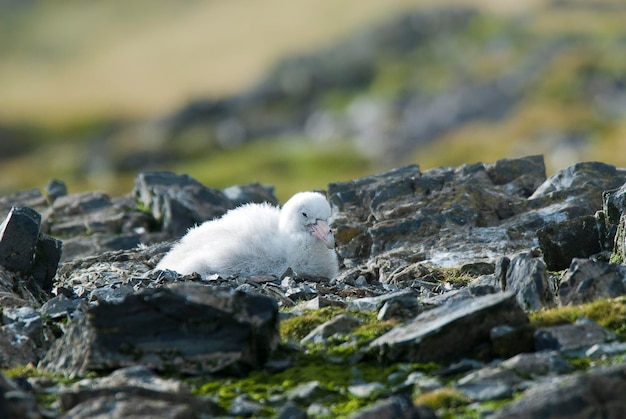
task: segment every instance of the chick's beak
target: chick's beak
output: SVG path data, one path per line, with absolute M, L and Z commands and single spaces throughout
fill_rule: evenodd
M 323 220 L 316 220 L 316 223 L 310 225 L 312 232 L 314 236 L 322 241 L 329 249 L 333 249 L 335 245 L 335 242 L 333 234 L 327 222 Z

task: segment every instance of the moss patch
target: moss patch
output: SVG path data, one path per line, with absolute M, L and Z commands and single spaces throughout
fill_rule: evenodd
M 616 333 L 622 340 L 626 339 L 626 295 L 611 299 L 599 299 L 592 302 L 574 306 L 566 306 L 542 310 L 530 313 L 529 317 L 532 323 L 539 327 L 544 326 L 550 326 L 575 322 L 579 317 L 585 317 L 590 319 Z

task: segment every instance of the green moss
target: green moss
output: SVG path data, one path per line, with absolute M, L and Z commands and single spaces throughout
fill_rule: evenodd
M 445 387 L 436 390 L 421 394 L 415 397 L 414 402 L 417 404 L 425 405 L 430 407 L 434 410 L 445 409 L 451 409 L 460 407 L 469 404 L 470 400 L 456 389 Z
M 302 315 L 294 317 L 281 321 L 280 326 L 280 334 L 283 339 L 288 338 L 294 339 L 299 341 L 303 338 L 316 327 L 343 312 L 344 310 L 334 307 L 328 307 L 318 310 L 311 310 Z
M 566 306 L 542 310 L 530 313 L 529 317 L 532 323 L 539 327 L 544 326 L 550 326 L 575 322 L 579 317 L 586 317 L 614 332 L 622 339 L 626 339 L 626 297 L 622 296 L 612 299 L 599 299 L 588 303 L 572 306 Z

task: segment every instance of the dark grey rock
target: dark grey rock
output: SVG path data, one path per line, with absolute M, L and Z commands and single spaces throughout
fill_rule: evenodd
M 194 225 L 222 215 L 232 206 L 223 192 L 205 187 L 187 175 L 178 175 L 168 172 L 145 172 L 139 174 L 135 180 L 133 194 L 139 204 L 159 222 L 163 229 L 174 235 L 182 235 L 186 230 Z
M 298 385 L 297 387 L 289 391 L 286 395 L 288 400 L 292 400 L 301 402 L 310 403 L 313 399 L 321 394 L 327 393 L 319 381 L 315 380 Z
M 32 209 L 27 207 L 13 207 L 0 226 L 0 265 L 4 266 L 8 269 L 16 271 L 28 272 L 32 265 L 40 229 L 41 215 Z
M 519 398 L 495 413 L 492 418 L 542 418 L 553 417 L 586 418 L 595 417 L 620 418 L 626 416 L 626 406 L 623 395 L 626 390 L 626 366 L 620 365 L 612 367 L 594 370 L 546 383 L 533 386 L 522 394 Z
M 65 318 L 72 315 L 78 308 L 83 300 L 77 298 L 71 299 L 61 293 L 45 302 L 40 309 L 40 313 L 54 320 Z
M 85 192 L 82 193 L 67 195 L 59 197 L 52 203 L 52 209 L 55 215 L 61 215 L 65 216 L 74 215 L 81 215 L 95 212 L 111 206 L 111 199 L 107 194 L 100 192 Z
M 332 319 L 316 327 L 300 341 L 301 344 L 316 343 L 323 343 L 329 338 L 336 334 L 347 334 L 355 328 L 362 324 L 362 321 L 355 317 L 349 314 L 340 314 Z
M 526 311 L 533 311 L 552 306 L 555 304 L 555 285 L 551 283 L 548 277 L 546 266 L 542 258 L 532 252 L 523 252 L 514 256 L 510 261 L 507 271 L 505 289 L 514 292 L 520 306 Z
M 548 350 L 557 350 L 566 353 L 570 353 L 574 354 L 581 351 L 584 353 L 587 349 L 596 344 L 612 341 L 616 339 L 616 335 L 599 325 L 588 320 L 580 320 L 573 324 L 538 328 L 535 333 L 535 345 L 537 351 Z
M 294 311 L 303 310 L 317 310 L 326 307 L 344 307 L 348 304 L 340 300 L 329 299 L 321 296 L 317 296 L 310 300 L 301 303 L 294 307 Z
M 149 289 L 135 295 L 129 295 L 119 304 L 102 303 L 88 309 L 87 315 L 76 316 L 65 335 L 57 341 L 40 364 L 41 367 L 73 376 L 89 371 L 106 370 L 124 366 L 143 365 L 163 371 L 174 371 L 190 374 L 196 374 L 223 371 L 238 373 L 262 366 L 278 343 L 278 308 L 275 301 L 266 297 L 249 295 L 192 284 L 181 284 L 170 289 Z
M 210 400 L 195 397 L 187 386 L 177 380 L 160 378 L 148 369 L 141 366 L 135 366 L 117 370 L 106 377 L 85 379 L 60 390 L 60 406 L 64 412 L 64 417 L 79 418 L 89 418 L 105 416 L 110 418 L 143 417 L 164 417 L 164 412 L 169 417 L 181 418 L 190 417 L 213 416 L 224 412 Z
M 391 362 L 399 361 L 414 362 L 450 362 L 472 354 L 479 345 L 488 343 L 491 329 L 498 325 L 520 326 L 528 323 L 528 319 L 517 303 L 514 294 L 508 292 L 478 297 L 472 300 L 464 300 L 457 304 L 444 305 L 422 313 L 409 323 L 395 328 L 371 342 L 369 348 L 384 360 Z
M 307 419 L 308 417 L 306 412 L 299 409 L 295 403 L 288 401 L 283 407 L 278 414 L 277 419 Z
M 406 297 L 404 298 L 393 299 L 385 302 L 378 312 L 377 318 L 379 321 L 383 321 L 392 319 L 405 320 L 415 317 L 422 309 L 416 297 Z
M 328 192 L 333 211 L 333 225 L 336 229 L 337 251 L 347 267 L 371 266 L 381 259 L 385 259 L 391 263 L 385 274 L 415 263 L 425 262 L 444 267 L 459 267 L 471 263 L 492 264 L 503 256 L 526 251 L 536 245 L 536 230 L 578 217 L 593 215 L 602 205 L 600 196 L 604 188 L 622 184 L 626 177 L 626 171 L 617 169 L 613 166 L 592 163 L 575 165 L 546 180 L 542 156 L 531 156 L 526 158 L 505 160 L 490 164 L 463 165 L 457 168 L 439 168 L 421 172 L 418 166 L 408 166 L 346 182 L 329 184 Z M 380 274 L 379 281 L 398 280 Z
M 353 414 L 350 418 L 355 419 L 369 419 L 390 418 L 413 419 L 435 419 L 437 416 L 433 410 L 425 406 L 415 406 L 408 395 L 398 395 L 378 402 Z
M 50 293 L 53 287 L 53 278 L 55 277 L 62 254 L 63 248 L 63 242 L 54 238 L 41 233 L 36 246 L 35 257 L 30 272 L 36 284 L 44 291 Z
M 490 332 L 490 338 L 494 353 L 501 358 L 507 358 L 525 352 L 531 352 L 535 350 L 534 329 L 531 325 L 526 325 L 515 327 L 504 325 L 500 325 L 493 328 Z
M 460 391 L 471 399 L 477 401 L 497 400 L 511 397 L 513 393 L 522 390 L 528 385 L 528 381 L 541 377 L 569 372 L 573 371 L 573 367 L 569 365 L 563 356 L 557 352 L 544 351 L 542 352 L 521 354 L 502 362 L 495 366 L 489 366 L 470 373 L 459 379 L 456 386 Z
M 52 203 L 58 198 L 67 195 L 67 187 L 65 183 L 59 180 L 55 179 L 51 179 L 45 186 L 45 190 L 48 200 L 48 202 Z
M 7 378 L 4 374 L 0 373 L 0 417 L 9 419 L 39 419 L 43 417 L 37 403 L 36 399 L 34 395 L 24 391 L 11 380 Z
M 622 262 L 626 261 L 626 213 L 621 216 L 618 226 L 617 225 L 614 241 L 613 257 L 617 260 Z
M 417 294 L 414 290 L 408 289 L 395 292 L 387 293 L 379 296 L 359 298 L 349 302 L 347 307 L 349 310 L 362 311 L 379 311 L 385 303 L 392 302 L 398 300 L 408 300 L 415 301 L 415 305 L 417 305 Z
M 577 304 L 592 301 L 599 298 L 611 298 L 626 294 L 626 287 L 624 284 L 626 280 L 626 267 L 622 265 L 604 262 L 599 262 L 587 259 L 574 259 L 569 268 L 560 282 L 558 293 L 558 297 L 560 304 L 564 305 Z
M 618 188 L 626 182 L 626 170 L 617 168 L 612 165 L 599 162 L 581 162 L 573 165 L 554 174 L 533 193 L 531 199 L 547 196 L 552 193 L 561 193 L 565 190 L 575 191 L 576 190 L 588 190 L 584 195 L 589 197 L 592 208 L 599 209 L 602 207 L 601 191 Z M 586 195 L 592 193 L 595 191 L 601 192 L 600 194 Z M 588 213 L 593 214 L 595 210 Z
M 498 367 L 509 369 L 513 371 L 521 378 L 526 380 L 548 375 L 568 373 L 573 371 L 574 367 L 568 363 L 561 353 L 554 351 L 542 351 L 534 353 L 525 353 L 517 355 L 500 363 Z
M 548 269 L 554 271 L 559 271 L 567 268 L 570 264 L 573 258 L 585 258 L 600 252 L 602 249 L 601 242 L 597 226 L 596 218 L 592 215 L 587 215 L 553 225 L 547 226 L 537 231 L 538 240 Z
M 622 215 L 626 213 L 626 183 L 615 189 L 607 188 L 603 193 L 603 211 L 606 217 L 606 222 L 614 226 L 618 224 Z
M 5 216 L 10 211 L 12 207 L 28 207 L 40 212 L 44 211 L 49 205 L 39 189 L 29 189 L 31 190 L 22 191 L 6 196 L 0 198 L 0 216 Z
M 274 187 L 267 185 L 262 185 L 258 183 L 252 183 L 245 185 L 237 185 L 226 188 L 222 190 L 226 198 L 230 201 L 230 206 L 235 207 L 249 203 L 261 203 L 266 202 L 273 205 L 278 205 L 278 200 L 275 195 Z

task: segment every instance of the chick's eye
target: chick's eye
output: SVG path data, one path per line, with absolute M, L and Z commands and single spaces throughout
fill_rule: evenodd
M 302 212 L 302 215 L 306 218 L 307 217 L 307 213 L 306 212 Z

